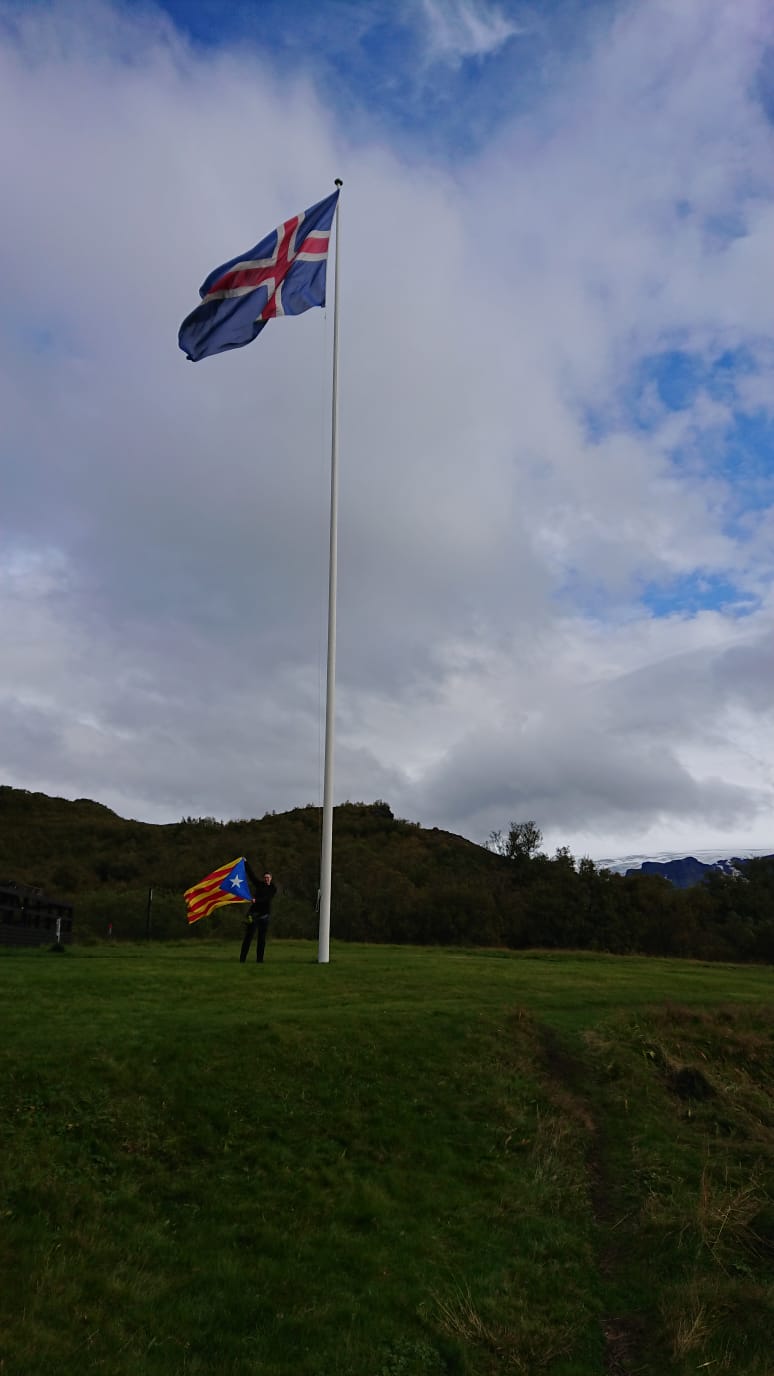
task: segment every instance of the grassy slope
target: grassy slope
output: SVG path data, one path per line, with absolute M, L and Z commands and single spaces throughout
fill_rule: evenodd
M 91 1372 L 244 1376 L 439 1376 L 443 1373 L 550 1372 L 552 1376 L 719 1371 L 768 1376 L 774 1270 L 774 1111 L 774 1021 L 768 1008 L 770 971 L 652 960 L 336 946 L 330 968 L 319 968 L 307 943 L 273 943 L 266 966 L 237 966 L 232 948 L 92 949 L 67 954 L 13 953 L 0 957 L 4 1036 L 0 1048 L 0 1371 L 6 1376 Z

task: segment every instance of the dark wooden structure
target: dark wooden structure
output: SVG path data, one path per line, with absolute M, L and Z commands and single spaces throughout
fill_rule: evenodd
M 39 889 L 11 881 L 0 883 L 0 945 L 25 946 L 53 945 L 57 938 L 57 921 L 59 921 L 59 939 L 62 944 L 69 944 L 72 939 L 73 909 L 71 905 L 43 894 Z

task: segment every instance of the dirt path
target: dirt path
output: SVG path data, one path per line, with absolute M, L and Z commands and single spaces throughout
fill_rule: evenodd
M 591 1071 L 573 1051 L 569 1049 L 553 1029 L 543 1025 L 541 1032 L 545 1074 L 550 1083 L 555 1104 L 583 1126 L 587 1139 L 586 1162 L 589 1197 L 598 1235 L 597 1263 L 607 1289 L 613 1289 L 621 1265 L 621 1242 L 616 1230 L 624 1220 L 616 1200 L 616 1192 L 608 1155 L 604 1124 L 595 1110 L 589 1087 Z M 637 1376 L 646 1369 L 642 1361 L 643 1323 L 638 1314 L 606 1313 L 601 1321 L 604 1343 L 604 1371 L 607 1376 Z

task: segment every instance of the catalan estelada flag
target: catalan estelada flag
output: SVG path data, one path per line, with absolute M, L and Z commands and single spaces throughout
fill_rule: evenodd
M 185 891 L 188 923 L 191 924 L 207 916 L 217 907 L 238 902 L 251 901 L 253 896 L 247 880 L 244 857 L 240 857 L 213 872 L 200 882 Z

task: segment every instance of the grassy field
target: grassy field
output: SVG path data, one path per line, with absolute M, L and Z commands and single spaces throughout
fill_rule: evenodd
M 0 954 L 0 1371 L 3 1376 L 140 1376 L 491 1376 L 502 1372 L 576 1376 L 694 1373 L 772 1376 L 774 1363 L 774 1022 L 771 969 L 599 956 L 334 946 L 330 967 L 318 967 L 310 943 L 273 942 L 264 966 L 238 964 L 233 946 L 108 947 Z

